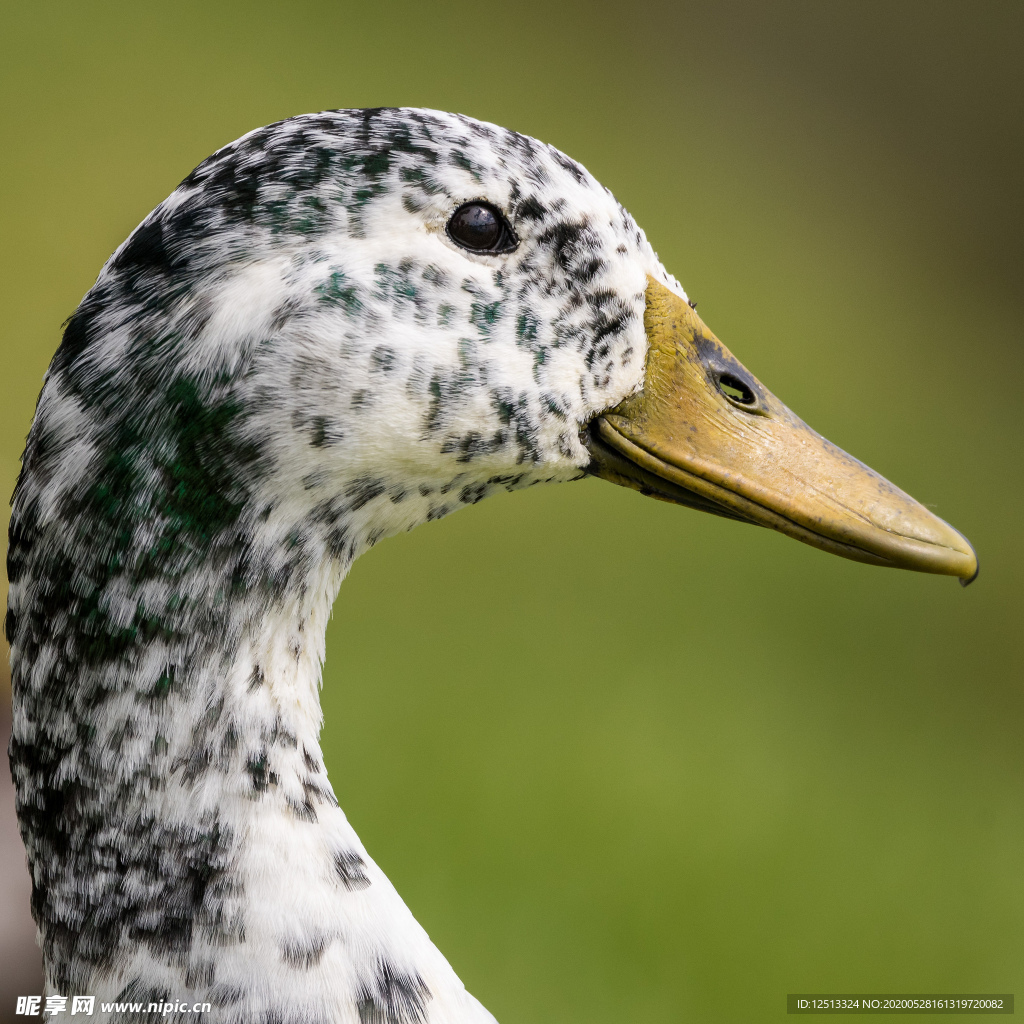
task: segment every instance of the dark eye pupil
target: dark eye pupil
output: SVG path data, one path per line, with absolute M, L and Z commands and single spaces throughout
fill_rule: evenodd
M 447 225 L 448 234 L 456 243 L 470 250 L 483 252 L 502 251 L 509 247 L 505 222 L 499 211 L 486 203 L 466 203 L 455 212 Z

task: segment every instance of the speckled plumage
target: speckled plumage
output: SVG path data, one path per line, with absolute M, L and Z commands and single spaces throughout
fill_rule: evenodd
M 469 995 L 367 854 L 336 803 L 319 751 L 319 687 L 326 619 L 351 560 L 381 539 L 504 490 L 581 477 L 589 461 L 579 430 L 640 386 L 645 362 L 644 287 L 650 274 L 681 294 L 628 214 L 584 169 L 550 146 L 456 114 L 404 109 L 333 112 L 297 117 L 254 131 L 203 162 L 114 254 L 70 321 L 48 372 L 26 448 L 11 520 L 9 615 L 15 706 L 11 759 L 50 991 L 112 999 L 212 1001 L 214 1022 L 430 1024 L 492 1020 Z M 508 255 L 475 255 L 457 247 L 443 229 L 456 206 L 477 197 L 504 209 L 520 244 Z

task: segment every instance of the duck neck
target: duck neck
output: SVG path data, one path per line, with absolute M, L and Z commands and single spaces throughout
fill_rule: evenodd
M 319 689 L 326 623 L 342 572 L 332 565 L 269 605 L 209 580 L 178 580 L 177 591 L 202 597 L 185 603 L 158 623 L 142 623 L 148 598 L 140 592 L 119 603 L 112 584 L 91 605 L 104 611 L 108 641 L 118 618 L 132 635 L 117 657 L 88 659 L 82 609 L 51 621 L 76 626 L 62 637 L 55 628 L 32 651 L 15 651 L 16 721 L 12 752 L 22 824 L 34 882 L 33 900 L 51 992 L 142 1002 L 211 1002 L 215 1020 L 361 1019 L 398 1024 L 422 1024 L 446 1006 L 459 1021 L 476 1005 L 363 848 L 336 801 L 321 755 Z M 22 577 L 11 591 L 22 624 L 39 616 Z M 63 643 L 79 650 L 67 668 L 57 654 Z M 35 580 L 38 595 L 55 580 Z

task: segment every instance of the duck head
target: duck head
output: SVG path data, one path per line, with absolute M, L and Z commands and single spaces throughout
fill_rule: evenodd
M 376 541 L 502 490 L 593 474 L 672 502 L 775 529 L 832 553 L 872 563 L 973 578 L 978 564 L 966 539 L 919 504 L 806 426 L 741 365 L 703 324 L 632 218 L 584 168 L 548 145 L 470 118 L 424 110 L 335 111 L 293 118 L 249 134 L 202 163 L 117 251 L 69 324 L 39 408 L 59 396 L 72 397 L 91 426 L 85 433 L 95 451 L 149 440 L 149 479 L 175 491 L 180 512 L 212 537 L 222 525 L 248 537 L 247 573 L 284 574 L 323 559 L 346 563 Z

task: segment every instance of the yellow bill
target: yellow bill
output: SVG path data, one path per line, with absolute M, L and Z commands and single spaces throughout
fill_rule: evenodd
M 645 322 L 649 348 L 643 390 L 591 422 L 586 440 L 592 456 L 591 473 L 661 499 L 771 528 L 826 551 L 872 564 L 957 576 L 965 586 L 978 575 L 978 561 L 970 544 L 961 534 L 898 488 L 808 427 L 745 369 L 707 328 L 686 302 L 649 278 Z

